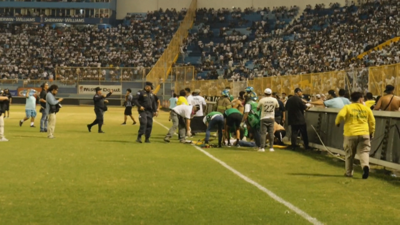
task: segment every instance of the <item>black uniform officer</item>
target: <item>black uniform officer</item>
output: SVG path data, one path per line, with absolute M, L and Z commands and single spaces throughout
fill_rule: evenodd
M 153 116 L 157 115 L 157 104 L 155 100 L 154 96 L 151 92 L 152 88 L 152 83 L 148 82 L 146 82 L 144 90 L 140 90 L 137 94 L 133 100 L 134 105 L 136 105 L 138 109 L 139 113 L 139 118 L 140 126 L 137 139 L 136 142 L 141 143 L 142 143 L 141 136 L 145 134 L 145 141 L 146 143 L 150 143 L 149 139 L 151 134 L 153 123 Z
M 106 95 L 102 95 L 101 89 L 102 88 L 98 87 L 95 89 L 96 93 L 94 97 L 93 96 L 94 105 L 94 109 L 96 116 L 96 118 L 93 123 L 87 125 L 89 133 L 90 131 L 91 133 L 91 129 L 94 125 L 98 124 L 98 133 L 105 133 L 102 131 L 102 127 L 104 120 L 104 112 L 107 111 L 107 106 L 103 103 L 108 103 L 108 100 L 105 99 L 110 96 L 111 96 L 112 92 L 112 90 Z

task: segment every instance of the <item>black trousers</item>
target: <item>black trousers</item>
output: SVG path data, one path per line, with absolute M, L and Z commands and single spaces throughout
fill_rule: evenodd
M 96 118 L 93 122 L 93 123 L 89 125 L 91 127 L 98 124 L 99 128 L 98 130 L 101 131 L 101 128 L 103 124 L 104 120 L 104 111 L 99 109 L 95 109 L 94 111 L 96 116 Z
M 153 112 L 149 111 L 139 111 L 139 118 L 140 126 L 138 134 L 138 138 L 141 138 L 142 134 L 143 136 L 144 134 L 146 139 L 150 138 L 151 132 L 152 132 L 153 122 Z
M 292 146 L 296 146 L 296 142 L 299 131 L 300 132 L 304 143 L 304 147 L 307 148 L 309 147 L 309 143 L 308 139 L 307 128 L 306 124 L 302 124 L 304 125 L 291 125 L 291 140 Z

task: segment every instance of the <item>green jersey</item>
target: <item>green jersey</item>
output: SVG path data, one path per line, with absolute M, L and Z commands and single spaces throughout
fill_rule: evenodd
M 223 114 L 219 112 L 213 111 L 215 112 L 211 112 L 203 118 L 203 122 L 206 124 L 210 122 L 211 120 L 217 116 L 223 116 Z
M 234 108 L 231 108 L 227 110 L 224 112 L 225 117 L 227 117 L 232 114 L 237 113 L 241 114 L 242 115 L 240 111 L 238 109 Z

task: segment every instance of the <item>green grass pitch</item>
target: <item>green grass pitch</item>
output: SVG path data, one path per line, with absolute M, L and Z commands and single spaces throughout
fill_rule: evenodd
M 135 144 L 139 124 L 120 126 L 123 121 L 123 108 L 112 107 L 105 115 L 104 134 L 97 134 L 97 127 L 93 127 L 92 133 L 88 133 L 86 125 L 94 120 L 93 107 L 82 107 L 64 106 L 57 116 L 55 139 L 47 139 L 45 133 L 39 133 L 40 113 L 35 123 L 36 128 L 30 128 L 26 121 L 21 128 L 17 122 L 24 117 L 24 106 L 11 105 L 11 118 L 5 120 L 5 136 L 11 141 L 0 143 L 0 224 L 206 224 L 310 224 L 305 219 L 228 170 L 192 146 L 179 144 L 176 137 L 169 144 L 162 142 L 167 130 L 155 123 L 150 144 Z M 353 179 L 344 177 L 344 164 L 322 154 L 298 152 L 278 149 L 273 153 L 261 153 L 245 148 L 213 148 L 205 150 L 243 174 L 325 224 L 400 224 L 400 181 L 378 172 L 373 172 L 368 180 L 361 180 L 361 171 L 357 170 Z M 155 120 L 170 128 L 167 113 L 163 113 Z

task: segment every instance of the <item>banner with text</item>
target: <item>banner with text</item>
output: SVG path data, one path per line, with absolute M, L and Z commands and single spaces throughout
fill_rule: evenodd
M 108 24 L 111 21 L 107 18 L 58 18 L 38 17 L 0 17 L 0 22 L 11 23 L 73 23 L 97 24 L 102 23 Z
M 87 94 L 94 95 L 95 93 L 95 89 L 98 87 L 100 87 L 102 91 L 103 94 L 106 94 L 112 90 L 114 95 L 115 94 L 118 95 L 122 95 L 122 86 L 120 85 L 79 85 L 78 88 L 78 94 Z

